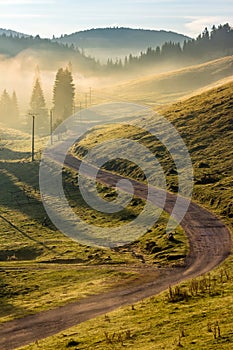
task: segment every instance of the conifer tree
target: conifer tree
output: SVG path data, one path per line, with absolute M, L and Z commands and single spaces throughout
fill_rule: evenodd
M 19 112 L 17 99 L 16 94 L 14 91 L 11 98 L 10 96 L 6 89 L 5 89 L 2 94 L 0 100 L 0 121 L 8 125 L 9 126 L 13 126 L 15 127 L 19 122 Z
M 11 113 L 11 99 L 8 93 L 5 88 L 1 96 L 0 105 L 0 121 L 4 123 L 10 121 Z
M 56 124 L 64 120 L 73 114 L 74 107 L 75 87 L 74 87 L 72 74 L 69 68 L 64 69 L 60 68 L 57 73 L 56 76 L 53 91 L 54 116 L 54 121 Z
M 40 78 L 37 78 L 34 85 L 32 92 L 30 103 L 30 114 L 34 114 L 36 117 L 36 132 L 38 133 L 42 133 L 47 132 L 49 127 L 48 110 L 47 110 L 44 96 L 39 79 Z M 30 123 L 30 117 L 29 119 L 29 125 Z

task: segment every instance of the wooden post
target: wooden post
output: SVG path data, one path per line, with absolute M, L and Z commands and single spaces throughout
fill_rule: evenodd
M 54 111 L 50 110 L 50 137 L 51 145 L 53 145 L 53 112 Z
M 32 115 L 32 153 L 31 157 L 32 163 L 35 159 L 34 158 L 35 149 L 34 151 L 35 137 L 35 115 Z

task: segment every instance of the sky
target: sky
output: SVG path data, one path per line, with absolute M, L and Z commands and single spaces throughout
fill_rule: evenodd
M 124 27 L 164 30 L 169 30 L 195 37 L 206 27 L 210 27 L 214 24 L 222 24 L 227 22 L 233 27 L 233 0 L 190 0 L 96 0 L 6 0 L 0 0 L 0 28 L 15 30 L 26 34 L 37 35 L 48 38 L 54 35 L 57 37 L 63 34 L 69 34 L 80 30 L 103 27 L 123 26 Z

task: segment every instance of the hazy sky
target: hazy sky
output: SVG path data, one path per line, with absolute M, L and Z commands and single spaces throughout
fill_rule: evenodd
M 0 27 L 6 29 L 11 29 L 25 33 L 34 35 L 39 34 L 43 37 L 59 36 L 62 34 L 67 34 L 81 30 L 99 27 L 120 26 L 125 26 L 135 28 L 162 29 L 174 31 L 196 37 L 203 29 L 206 26 L 228 22 L 233 25 L 233 0 L 190 0 L 96 0 L 7 0 L 0 0 Z

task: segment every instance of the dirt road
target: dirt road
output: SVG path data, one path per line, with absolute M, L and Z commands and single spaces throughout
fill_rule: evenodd
M 231 241 L 230 232 L 223 223 L 210 212 L 191 201 L 188 211 L 181 223 L 189 240 L 190 250 L 184 267 L 163 269 L 158 273 L 149 267 L 146 274 L 147 278 L 142 275 L 137 280 L 118 287 L 111 291 L 92 296 L 75 303 L 70 304 L 57 308 L 0 325 L 0 350 L 12 350 L 35 341 L 42 339 L 97 316 L 108 312 L 124 305 L 132 304 L 144 298 L 152 296 L 161 292 L 170 286 L 189 278 L 198 276 L 211 270 L 224 260 L 230 254 L 231 248 Z M 102 171 L 99 175 L 99 181 L 106 184 L 113 185 L 122 177 Z M 133 182 L 136 196 L 146 199 L 147 193 L 147 186 L 134 180 Z M 171 213 L 176 201 L 176 195 L 167 192 L 165 211 Z M 66 160 L 66 165 L 77 170 L 80 162 L 72 156 L 68 156 Z M 153 203 L 157 205 L 160 203 L 161 191 L 154 188 Z M 184 198 L 182 205 L 187 205 Z

